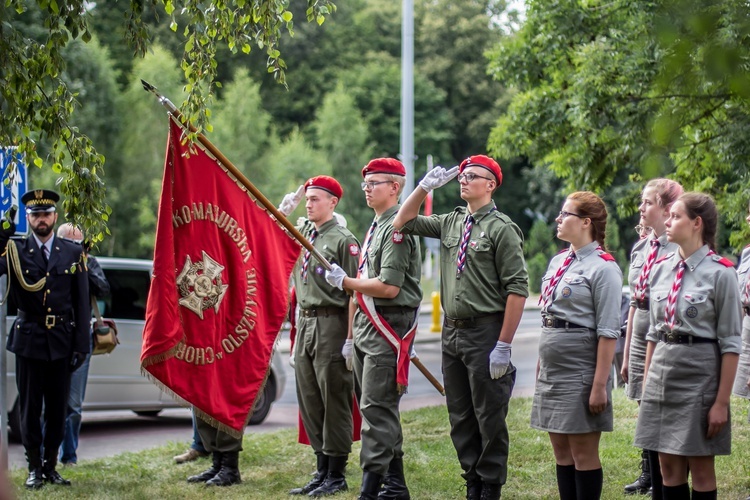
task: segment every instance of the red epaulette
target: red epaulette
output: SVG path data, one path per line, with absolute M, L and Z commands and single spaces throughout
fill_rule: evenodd
M 722 257 L 716 261 L 718 262 L 726 267 L 730 268 L 734 267 L 734 265 L 731 260 L 728 259 L 724 257 Z
M 610 254 L 606 252 L 602 252 L 604 253 L 600 253 L 599 256 L 606 261 L 615 261 L 615 258 Z

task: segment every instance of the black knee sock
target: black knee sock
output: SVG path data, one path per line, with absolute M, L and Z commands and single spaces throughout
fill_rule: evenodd
M 663 485 L 662 489 L 663 493 L 663 500 L 690 500 L 690 489 L 687 482 L 685 483 L 677 486 L 669 486 Z
M 576 482 L 575 465 L 569 465 L 565 466 L 557 464 L 556 466 L 557 484 L 561 500 L 576 500 Z
M 652 484 L 652 500 L 664 500 L 662 486 L 663 485 L 658 452 L 650 450 L 647 451 Z
M 575 476 L 577 499 L 580 500 L 598 500 L 601 496 L 603 481 L 603 472 L 602 468 L 584 471 L 575 470 Z
M 692 491 L 692 500 L 717 500 L 717 490 L 715 489 L 711 491 L 701 492 L 694 489 Z

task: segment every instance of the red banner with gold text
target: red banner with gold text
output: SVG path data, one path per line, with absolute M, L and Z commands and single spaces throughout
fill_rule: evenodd
M 228 171 L 197 144 L 181 144 L 183 129 L 171 119 L 158 217 L 154 256 L 154 274 L 148 299 L 141 360 L 143 370 L 162 389 L 193 406 L 197 415 L 218 428 L 236 437 L 241 435 L 268 374 L 273 347 L 287 312 L 289 277 L 301 248 Z

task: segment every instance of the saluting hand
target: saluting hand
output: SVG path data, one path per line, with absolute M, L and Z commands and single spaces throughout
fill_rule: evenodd
M 419 185 L 424 191 L 429 192 L 446 184 L 458 175 L 459 166 L 456 166 L 448 170 L 447 170 L 442 167 L 438 166 L 427 172 L 427 174 L 420 180 Z
M 498 340 L 496 346 L 491 352 L 489 358 L 489 368 L 491 379 L 498 379 L 505 375 L 509 366 L 511 351 L 511 344 Z
M 296 191 L 285 195 L 278 209 L 284 216 L 287 216 L 293 212 L 299 204 L 303 197 L 305 192 L 304 185 L 300 185 Z
M 592 414 L 596 415 L 603 412 L 605 410 L 607 403 L 607 393 L 606 386 L 599 387 L 595 386 L 592 388 L 589 400 L 589 409 Z
M 708 422 L 707 439 L 710 439 L 717 435 L 728 421 L 728 405 L 716 402 L 712 405 L 707 418 Z
M 332 264 L 331 270 L 325 272 L 325 277 L 326 281 L 331 285 L 343 291 L 343 281 L 347 274 L 341 267 L 336 264 Z
M 341 353 L 344 358 L 346 362 L 346 368 L 351 372 L 353 368 L 353 339 L 346 339 L 342 349 Z

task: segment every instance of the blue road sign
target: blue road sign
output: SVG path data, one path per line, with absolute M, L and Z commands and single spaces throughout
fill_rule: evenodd
M 26 164 L 23 156 L 15 151 L 15 148 L 2 147 L 0 150 L 0 167 L 2 172 L 2 176 L 0 184 L 0 217 L 2 217 L 9 208 L 14 205 L 18 207 L 15 217 L 14 223 L 16 224 L 16 234 L 24 235 L 28 232 L 27 221 L 25 214 L 25 209 L 20 200 L 22 194 L 27 191 L 28 174 Z

